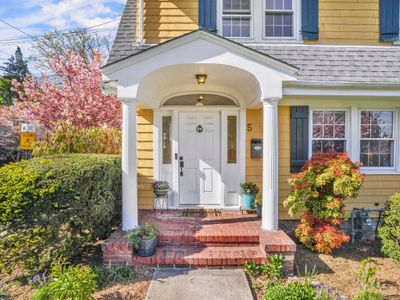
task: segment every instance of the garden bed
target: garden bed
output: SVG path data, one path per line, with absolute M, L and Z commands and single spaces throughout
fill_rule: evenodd
M 312 278 L 328 286 L 346 296 L 350 299 L 359 291 L 360 284 L 357 279 L 357 270 L 362 260 L 371 257 L 374 265 L 378 267 L 376 278 L 380 286 L 380 290 L 386 299 L 395 300 L 400 300 L 400 267 L 395 265 L 391 259 L 383 257 L 380 251 L 380 245 L 376 242 L 372 243 L 359 243 L 354 246 L 350 243 L 345 244 L 342 248 L 335 250 L 333 254 L 319 254 L 311 251 L 305 248 L 301 245 L 297 245 L 297 251 L 295 260 L 296 268 L 301 272 L 299 277 L 289 279 L 303 281 L 304 279 L 304 271 L 306 267 L 310 271 L 315 265 L 315 276 Z M 256 278 L 249 278 L 252 289 L 256 299 L 262 299 L 264 282 L 268 278 L 264 276 Z M 258 286 L 260 288 L 253 288 Z

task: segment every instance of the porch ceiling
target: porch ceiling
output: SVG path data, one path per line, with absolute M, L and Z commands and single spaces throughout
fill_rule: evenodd
M 218 94 L 234 99 L 243 107 L 249 107 L 257 105 L 259 100 L 270 98 L 282 98 L 282 82 L 296 80 L 295 75 L 297 69 L 280 61 L 258 53 L 224 38 L 202 31 L 197 31 L 147 50 L 138 54 L 107 66 L 103 68 L 104 80 L 118 80 L 118 96 L 122 99 L 137 99 L 140 105 L 152 108 L 159 107 L 162 102 L 171 97 L 186 94 L 202 93 L 207 94 Z M 207 83 L 202 86 L 197 84 L 194 76 L 199 73 L 204 73 L 208 75 Z

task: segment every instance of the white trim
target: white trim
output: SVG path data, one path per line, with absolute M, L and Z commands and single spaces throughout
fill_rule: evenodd
M 161 149 L 160 145 L 162 145 L 162 140 L 161 142 L 162 136 L 162 117 L 159 110 L 155 109 L 153 111 L 153 149 Z M 158 151 L 153 151 L 153 172 L 154 180 L 160 180 L 161 176 L 161 170 L 160 165 L 161 167 L 162 152 Z
M 254 19 L 255 11 L 256 11 L 254 7 L 254 0 L 250 0 L 250 14 L 231 14 L 233 15 L 225 14 L 224 16 L 223 9 L 223 1 L 225 0 L 221 0 L 220 2 L 219 0 L 219 10 L 217 7 L 217 29 L 221 36 L 223 36 L 223 25 L 222 27 L 223 22 L 222 21 L 224 17 L 248 17 L 250 20 L 250 33 L 249 37 L 225 37 L 227 38 L 240 41 L 241 40 L 249 40 L 254 39 L 254 24 L 257 24 Z M 219 27 L 218 25 L 219 22 Z

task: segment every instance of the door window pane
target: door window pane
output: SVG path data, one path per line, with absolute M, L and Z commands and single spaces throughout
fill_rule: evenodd
M 172 117 L 170 116 L 163 116 L 162 119 L 162 163 L 165 164 L 171 164 L 172 160 L 172 152 L 171 133 L 171 129 Z
M 237 162 L 237 117 L 235 116 L 228 116 L 227 119 L 227 131 L 228 129 L 227 136 L 227 146 L 228 144 L 227 150 L 228 164 L 236 164 Z
M 394 115 L 392 111 L 361 111 L 361 115 L 360 134 L 361 138 L 360 145 L 360 160 L 363 164 L 364 167 L 394 167 L 394 138 L 393 127 Z

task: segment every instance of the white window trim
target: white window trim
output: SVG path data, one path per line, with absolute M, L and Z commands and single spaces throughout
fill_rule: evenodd
M 394 143 L 394 167 L 360 167 L 361 173 L 375 175 L 398 174 L 400 173 L 400 131 L 398 128 L 400 125 L 400 109 L 392 107 L 383 108 L 365 107 L 351 106 L 351 108 L 342 108 L 328 107 L 320 108 L 316 106 L 314 107 L 310 107 L 309 118 L 309 159 L 312 155 L 312 111 L 339 111 L 343 110 L 346 111 L 346 138 L 347 142 L 346 149 L 351 160 L 354 161 L 360 161 L 361 121 L 361 111 L 393 111 L 394 113 L 393 129 Z
M 398 160 L 399 154 L 398 155 L 399 149 L 399 134 L 397 129 L 398 125 L 398 110 L 394 108 L 358 108 L 357 121 L 357 137 L 359 144 L 357 151 L 357 161 L 360 161 L 360 155 L 361 133 L 361 111 L 393 111 L 393 139 L 394 143 L 393 158 L 393 167 L 361 167 L 361 171 L 367 174 L 391 174 L 399 172 Z
M 293 22 L 293 36 L 291 37 L 267 37 L 266 34 L 266 15 L 267 11 L 266 4 L 266 0 L 262 0 L 263 5 L 262 10 L 263 8 L 262 23 L 262 34 L 263 40 L 270 41 L 282 42 L 291 40 L 294 41 L 300 41 L 302 38 L 300 30 L 301 26 L 301 1 L 292 0 Z M 278 12 L 280 11 L 275 11 Z
M 235 41 L 243 43 L 266 43 L 264 42 L 273 43 L 302 43 L 301 24 L 301 1 L 297 0 L 293 0 L 294 12 L 294 37 L 265 37 L 265 24 L 266 0 L 251 0 L 251 12 L 250 33 L 250 37 L 225 37 Z M 215 0 L 218 1 L 217 6 L 217 27 L 218 33 L 223 37 L 222 26 L 222 22 L 223 0 Z
M 348 109 L 338 108 L 311 108 L 309 112 L 309 158 L 311 158 L 312 154 L 312 142 L 314 138 L 313 137 L 313 112 L 316 111 L 341 111 L 345 112 L 345 138 L 335 139 L 336 138 L 330 139 L 316 139 L 319 140 L 344 140 L 346 141 L 345 148 L 345 152 L 350 153 L 351 145 L 351 141 L 349 137 L 350 127 L 350 118 L 349 116 L 350 114 Z

